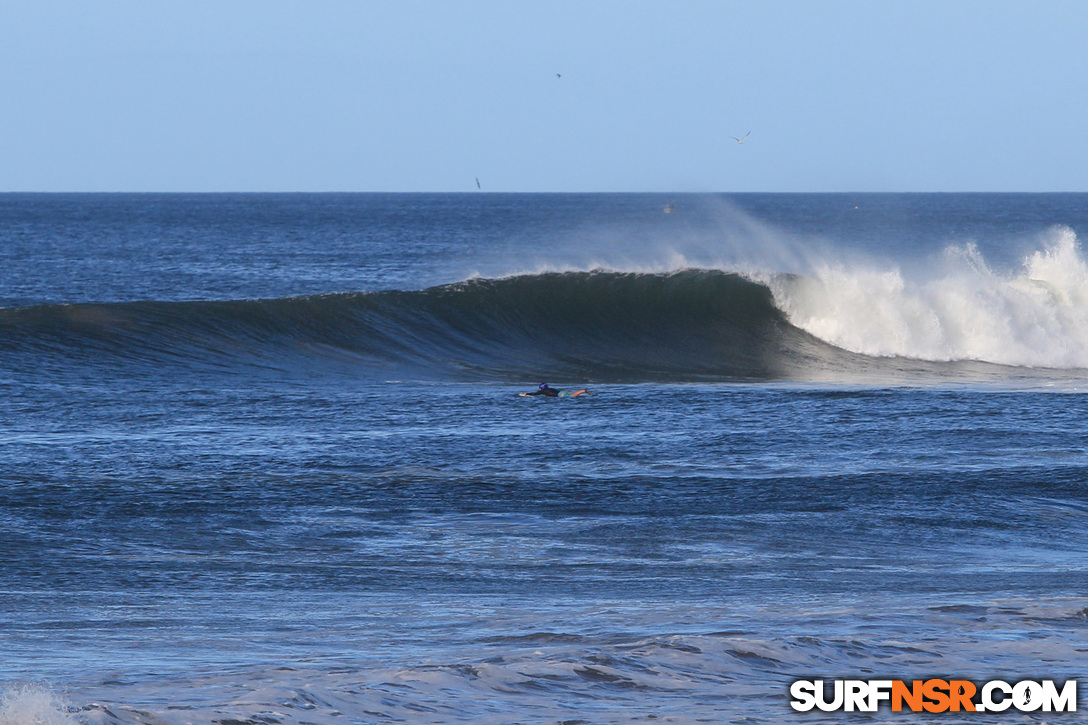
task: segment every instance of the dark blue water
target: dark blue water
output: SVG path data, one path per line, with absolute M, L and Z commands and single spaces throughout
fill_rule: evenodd
M 1079 677 L 1085 664 L 1088 509 L 1088 401 L 1088 272 L 1078 240 L 1088 231 L 1088 195 L 149 195 L 5 195 L 0 197 L 0 669 L 2 723 L 603 722 L 780 722 L 795 717 L 787 692 L 793 679 L 959 677 L 975 680 Z M 541 381 L 592 392 L 581 398 L 520 398 Z

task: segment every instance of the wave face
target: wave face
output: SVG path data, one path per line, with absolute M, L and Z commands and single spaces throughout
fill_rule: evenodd
M 445 379 L 503 378 L 602 381 L 681 380 L 772 378 L 787 374 L 789 353 L 822 346 L 786 322 L 768 287 L 728 273 L 703 269 L 663 274 L 600 272 L 549 273 L 499 279 L 475 279 L 413 292 L 396 291 L 326 295 L 268 300 L 212 302 L 144 302 L 109 304 L 52 305 L 0 310 L 0 355 L 22 357 L 24 364 L 41 365 L 44 359 L 87 363 L 165 364 L 226 369 L 245 363 L 278 369 L 342 366 Z

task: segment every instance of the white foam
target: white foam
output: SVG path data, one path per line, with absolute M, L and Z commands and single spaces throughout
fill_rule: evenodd
M 62 700 L 54 693 L 42 687 L 27 685 L 9 689 L 0 694 L 0 725 L 74 725 L 77 721 L 69 712 Z
M 1088 268 L 1072 229 L 1055 228 L 1044 241 L 1043 248 L 1025 257 L 1021 271 L 1003 274 L 990 269 L 974 244 L 949 249 L 938 267 L 913 280 L 899 268 L 826 263 L 814 265 L 812 274 L 794 277 L 778 276 L 767 279 L 778 305 L 792 323 L 827 342 L 850 351 L 873 356 L 899 356 L 936 361 L 975 360 L 1018 366 L 1065 368 L 1088 368 Z

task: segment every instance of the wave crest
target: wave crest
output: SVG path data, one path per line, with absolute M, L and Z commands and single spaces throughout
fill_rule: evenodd
M 897 268 L 878 269 L 831 265 L 818 266 L 811 277 L 774 277 L 769 283 L 776 303 L 792 324 L 839 348 L 872 357 L 900 357 L 934 361 L 973 360 L 1012 366 L 1059 368 L 1088 368 L 1088 266 L 1080 252 L 1076 236 L 1069 228 L 1054 229 L 1044 248 L 1025 257 L 1021 270 L 1007 275 L 992 270 L 974 245 L 948 249 L 940 272 L 914 281 Z

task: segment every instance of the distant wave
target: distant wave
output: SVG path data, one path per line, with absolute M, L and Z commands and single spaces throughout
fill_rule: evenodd
M 598 382 L 761 380 L 785 379 L 830 380 L 987 374 L 985 366 L 929 363 L 900 356 L 862 355 L 818 338 L 819 326 L 804 316 L 804 299 L 820 281 L 782 274 L 762 283 L 725 271 L 690 269 L 670 273 L 558 272 L 493 279 L 474 279 L 417 291 L 390 291 L 242 301 L 150 302 L 37 306 L 0 310 L 0 367 L 47 371 L 56 367 L 143 371 L 183 368 L 229 372 L 255 368 L 308 374 L 332 370 L 359 374 L 446 380 L 537 380 Z M 872 304 L 854 314 L 882 314 Z

